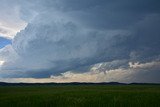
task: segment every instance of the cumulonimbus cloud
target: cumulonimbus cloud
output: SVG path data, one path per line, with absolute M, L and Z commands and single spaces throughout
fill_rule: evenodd
M 25 6 L 22 1 L 17 2 L 19 5 L 19 10 L 21 18 L 27 22 L 28 24 L 25 29 L 22 30 L 14 37 L 12 45 L 10 45 L 1 50 L 0 51 L 0 58 L 5 61 L 1 67 L 0 77 L 49 77 L 52 75 L 59 74 L 68 71 L 102 62 L 110 62 L 114 60 L 124 60 L 120 63 L 114 63 L 117 64 L 113 66 L 109 66 L 105 69 L 117 69 L 120 67 L 128 68 L 128 61 L 142 62 L 151 61 L 159 58 L 160 51 L 158 50 L 160 47 L 159 35 L 160 33 L 159 29 L 160 18 L 159 7 L 152 7 L 156 2 L 147 2 L 144 7 L 142 3 L 140 6 L 141 11 L 137 11 L 137 2 L 132 3 L 133 7 L 130 8 L 126 5 L 132 5 L 124 0 L 122 4 L 117 1 L 111 2 L 102 1 L 98 3 L 96 1 L 91 1 L 75 2 L 71 0 L 67 2 L 63 0 L 59 1 L 58 0 L 54 1 L 50 0 L 44 1 L 40 1 L 36 0 L 33 2 L 25 1 Z M 145 7 L 146 5 L 151 8 L 151 10 L 146 10 Z M 6 55 L 5 51 L 9 51 L 8 55 Z

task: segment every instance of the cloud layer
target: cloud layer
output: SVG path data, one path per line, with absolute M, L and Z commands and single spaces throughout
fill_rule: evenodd
M 69 71 L 75 72 L 89 76 L 91 71 L 90 70 L 94 64 L 106 62 L 105 66 L 105 70 L 98 71 L 100 74 L 113 69 L 116 72 L 130 70 L 130 66 L 135 71 L 134 67 L 140 67 L 139 63 L 159 62 L 160 48 L 160 10 L 159 1 L 154 0 L 150 1 L 142 0 L 140 3 L 138 0 L 132 1 L 122 0 L 124 1 L 86 0 L 79 1 L 71 0 L 66 1 L 64 0 L 49 0 L 45 1 L 39 0 L 32 1 L 28 0 L 29 1 L 16 1 L 15 4 L 18 8 L 19 18 L 29 24 L 26 27 L 18 33 L 16 35 L 13 39 L 12 45 L 9 45 L 0 50 L 0 60 L 5 62 L 0 66 L 0 77 L 6 78 L 10 77 L 14 78 L 21 77 L 31 77 L 42 78 L 60 74 Z M 136 65 L 128 64 L 130 62 L 140 62 Z M 154 73 L 160 70 L 158 68 Z M 150 67 L 155 68 L 155 65 Z M 138 74 L 134 75 L 138 77 Z M 106 79 L 102 80 L 106 82 Z
M 18 32 L 26 26 L 26 22 L 20 18 L 20 14 L 19 9 L 20 9 L 18 3 L 18 1 L 6 0 L 8 1 L 4 0 L 0 0 L 1 4 L 0 2 L 0 14 L 1 12 L 0 19 L 0 37 L 8 38 L 9 39 L 13 39 L 17 32 Z
M 38 82 L 42 83 L 49 82 L 55 82 L 59 83 L 64 82 L 114 82 L 112 81 L 127 83 L 139 82 L 144 83 L 158 83 L 160 82 L 159 78 L 160 72 L 158 71 L 160 68 L 160 62 L 158 61 L 154 62 L 140 63 L 133 63 L 129 62 L 130 67 L 126 68 L 122 67 L 115 69 L 116 68 L 108 70 L 108 65 L 110 65 L 111 67 L 112 64 L 121 62 L 120 60 L 115 60 L 117 61 L 113 61 L 109 64 L 108 62 L 95 64 L 91 66 L 90 67 L 87 71 L 83 72 L 82 68 L 81 71 L 82 72 L 72 71 L 68 71 L 57 76 L 52 75 L 50 78 L 0 78 L 0 81 L 9 82 L 24 82 L 33 83 Z M 125 61 L 121 61 L 123 62 Z

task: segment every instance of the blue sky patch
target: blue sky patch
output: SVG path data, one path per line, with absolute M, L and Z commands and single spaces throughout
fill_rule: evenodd
M 0 38 L 0 48 L 2 48 L 7 45 L 10 44 L 11 44 L 11 40 L 1 37 Z

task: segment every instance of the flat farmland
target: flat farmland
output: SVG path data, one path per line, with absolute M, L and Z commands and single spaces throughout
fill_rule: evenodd
M 54 86 L 50 85 L 44 85 L 42 86 L 35 85 L 31 86 L 0 86 L 0 107 L 160 107 L 160 85 L 58 85 Z

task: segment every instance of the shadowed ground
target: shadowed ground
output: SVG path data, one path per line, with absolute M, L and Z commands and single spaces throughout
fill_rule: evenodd
M 0 107 L 160 107 L 160 85 L 65 85 L 51 86 L 45 85 L 43 86 L 0 86 Z

